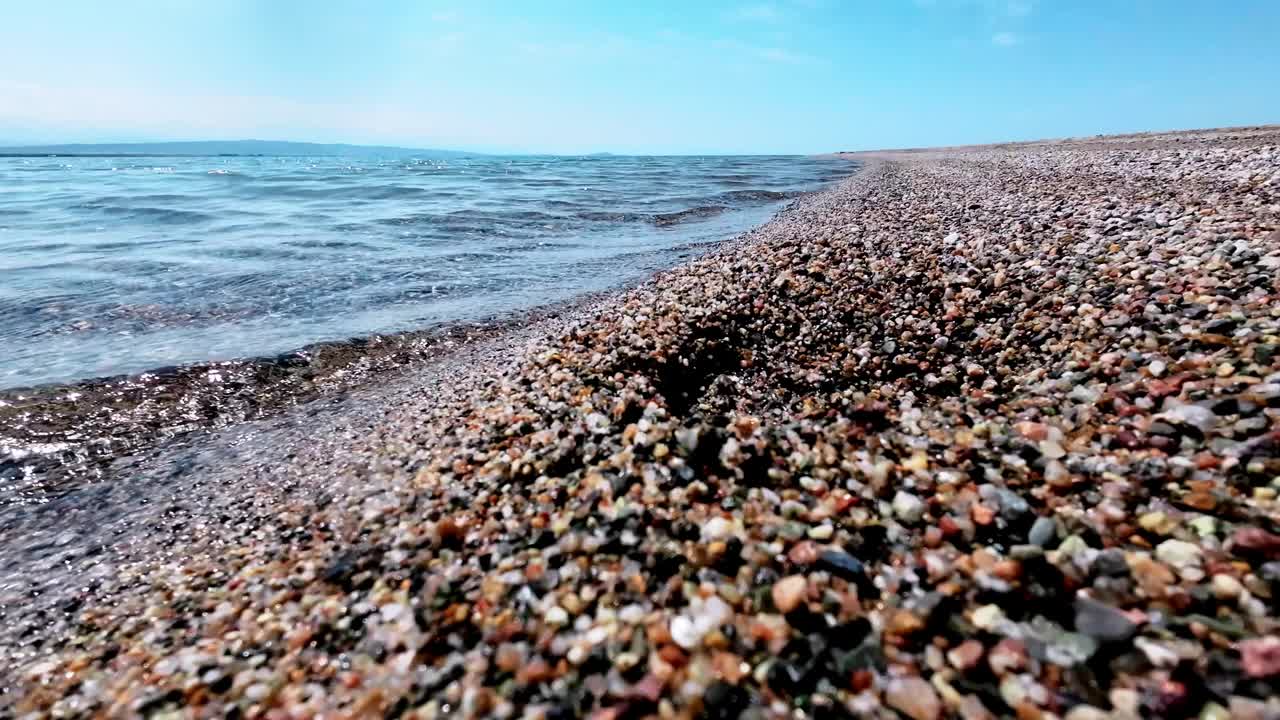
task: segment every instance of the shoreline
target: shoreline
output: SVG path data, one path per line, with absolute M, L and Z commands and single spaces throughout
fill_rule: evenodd
M 0 509 L 38 505 L 92 483 L 106 481 L 114 463 L 154 453 L 166 443 L 193 433 L 212 431 L 274 416 L 290 408 L 346 393 L 389 379 L 456 352 L 461 345 L 495 340 L 522 327 L 572 313 L 646 282 L 644 278 L 620 281 L 608 289 L 584 291 L 570 298 L 474 320 L 451 321 L 421 329 L 315 342 L 304 347 L 271 355 L 194 362 L 115 375 L 0 389 L 0 483 L 6 486 Z M 685 261 L 732 240 L 737 234 L 715 241 L 695 240 L 672 249 Z M 774 210 L 774 215 L 785 211 L 794 198 Z
M 319 342 L 277 355 L 190 363 L 129 374 L 0 390 L 0 423 L 6 426 L 0 438 L 0 468 L 8 473 L 12 492 L 0 499 L 0 510 L 37 505 L 91 483 L 105 481 L 112 464 L 154 450 L 193 433 L 216 431 L 271 417 L 303 405 L 336 397 L 448 358 L 468 346 L 495 341 L 523 326 L 545 323 L 588 306 L 613 293 L 589 292 L 575 299 L 475 321 L 447 323 L 427 329 Z
M 0 583 L 0 665 L 22 668 L 6 685 L 18 711 L 136 714 L 186 706 L 205 716 L 291 711 L 475 716 L 710 717 L 899 713 L 911 718 L 1019 716 L 1262 716 L 1280 709 L 1280 639 L 1273 605 L 1280 589 L 1280 419 L 1280 287 L 1280 129 L 1241 139 L 1164 135 L 1116 150 L 1089 144 L 875 154 L 861 171 L 703 256 L 573 315 L 433 371 L 311 422 L 304 414 L 254 440 L 225 431 L 226 455 L 165 458 L 136 487 L 161 487 L 177 510 L 122 495 L 142 516 L 120 518 L 120 546 L 99 547 L 90 537 L 44 538 Z

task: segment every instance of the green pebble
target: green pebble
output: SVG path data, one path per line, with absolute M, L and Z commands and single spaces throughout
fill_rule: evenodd
M 1188 523 L 1199 537 L 1207 537 L 1213 535 L 1216 531 L 1216 519 L 1210 516 L 1200 516 Z
M 1058 552 L 1067 557 L 1072 557 L 1083 552 L 1089 548 L 1087 542 L 1078 535 L 1073 534 L 1064 539 L 1058 548 Z

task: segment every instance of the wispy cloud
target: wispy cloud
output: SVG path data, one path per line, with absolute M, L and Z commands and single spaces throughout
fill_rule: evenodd
M 758 3 L 739 7 L 734 14 L 737 19 L 762 22 L 777 22 L 782 18 L 782 14 L 775 5 L 768 3 Z
M 1021 17 L 1029 15 L 1033 12 L 1035 4 L 1035 0 L 1006 0 L 1004 9 L 1007 15 L 1014 17 Z
M 465 34 L 458 32 L 451 32 L 443 35 L 437 40 L 436 47 L 436 51 L 441 54 L 450 55 L 454 54 L 463 48 L 466 38 Z
M 1038 0 L 912 0 L 916 6 L 924 9 L 951 8 L 957 9 L 970 8 L 975 8 L 985 15 L 992 18 L 1001 17 L 1015 18 L 1026 17 L 1033 13 L 1037 4 Z
M 993 35 L 991 39 L 993 44 L 1002 47 L 1009 47 L 1021 44 L 1022 38 L 1017 34 L 1010 32 L 998 32 Z
M 823 60 L 814 56 L 779 47 L 751 45 L 731 40 L 721 40 L 714 43 L 715 47 L 738 54 L 753 60 L 774 64 L 798 66 L 811 66 L 823 64 Z

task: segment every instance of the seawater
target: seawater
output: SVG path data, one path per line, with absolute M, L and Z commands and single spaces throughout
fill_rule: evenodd
M 317 342 L 412 330 L 514 312 L 631 282 L 765 220 L 788 200 L 851 172 L 845 160 L 801 157 L 483 157 L 461 158 L 229 157 L 0 157 L 0 389 L 62 383 L 200 361 L 266 356 Z

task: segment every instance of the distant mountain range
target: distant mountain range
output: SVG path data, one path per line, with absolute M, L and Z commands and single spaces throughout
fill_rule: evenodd
M 329 156 L 352 157 L 384 156 L 405 157 L 460 157 L 481 155 L 477 153 L 432 149 L 419 149 L 389 146 L 366 146 L 362 145 L 253 140 L 233 141 L 202 141 L 131 143 L 33 145 L 0 147 L 0 155 L 15 156 L 236 156 Z

